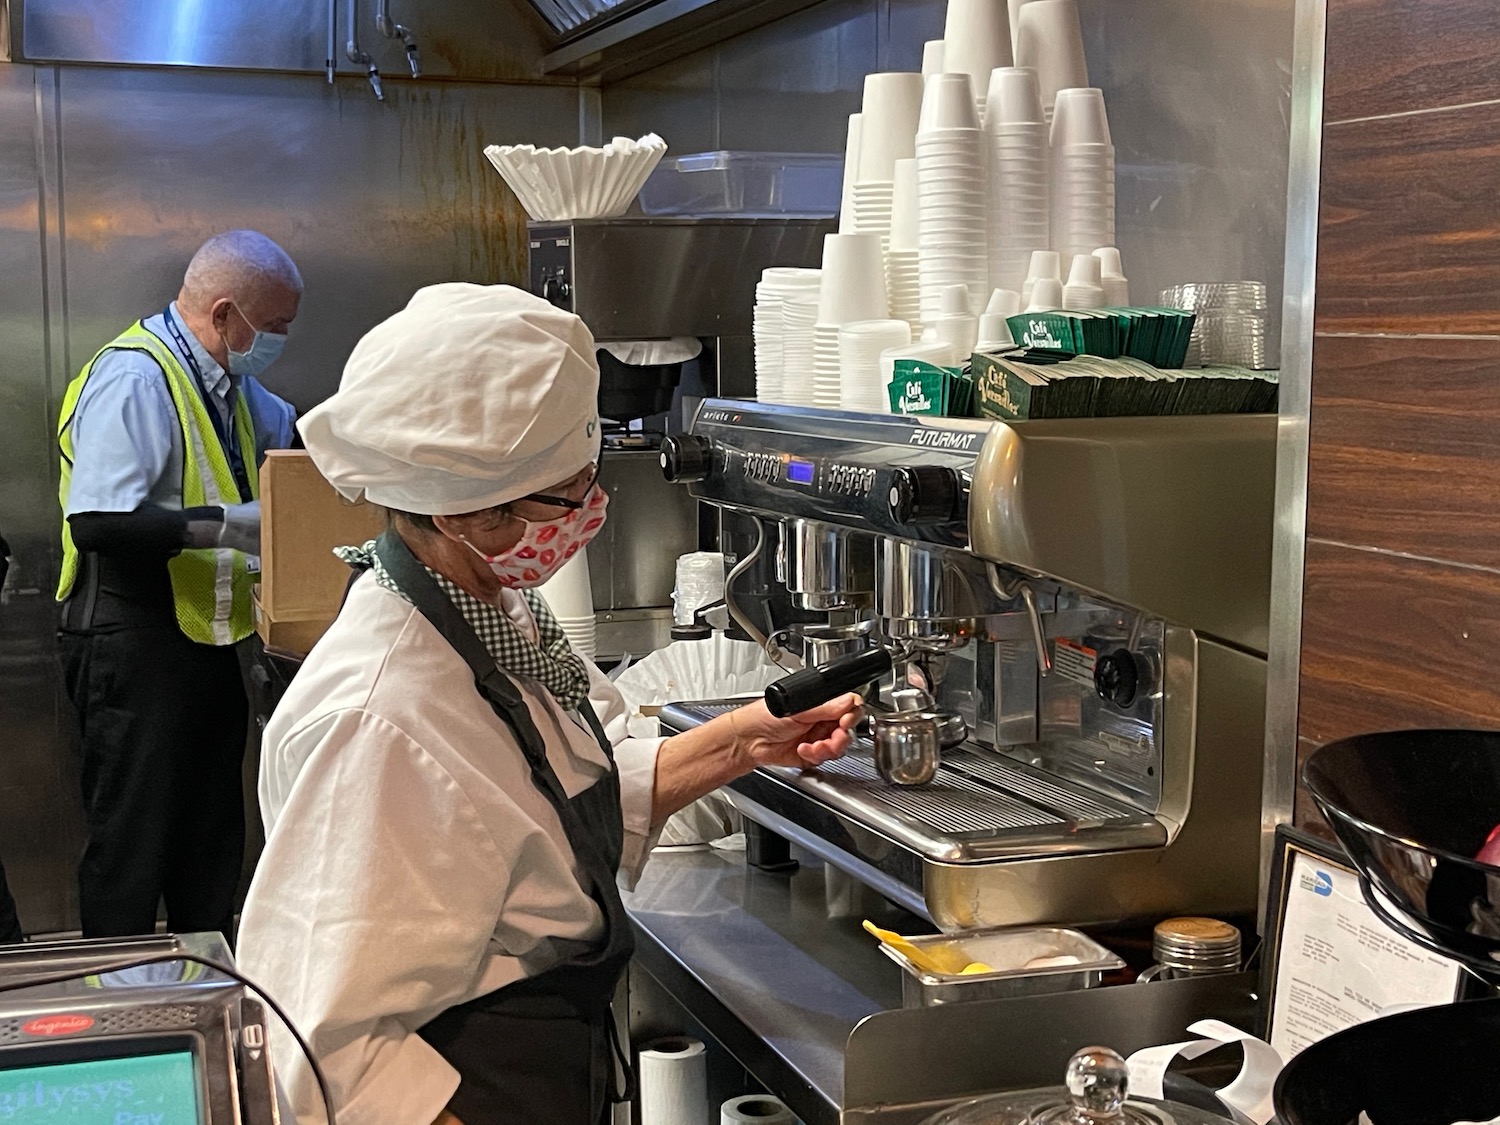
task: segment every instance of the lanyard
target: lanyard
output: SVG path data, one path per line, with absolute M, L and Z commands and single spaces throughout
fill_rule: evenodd
M 163 312 L 165 323 L 179 351 L 191 368 L 194 380 L 219 443 L 228 460 L 242 500 L 250 500 L 251 494 L 246 467 L 235 423 L 235 404 L 236 390 L 232 382 L 227 402 L 228 418 L 222 417 L 210 396 L 205 377 L 193 351 L 177 325 L 170 304 Z

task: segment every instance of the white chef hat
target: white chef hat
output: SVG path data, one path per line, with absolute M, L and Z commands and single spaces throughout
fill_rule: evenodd
M 316 467 L 344 496 L 418 514 L 461 514 L 512 501 L 567 479 L 599 456 L 600 437 L 597 413 L 598 373 L 593 337 L 581 319 L 513 286 L 445 283 L 419 289 L 405 308 L 366 333 L 347 361 L 337 393 L 303 417 L 298 427 Z

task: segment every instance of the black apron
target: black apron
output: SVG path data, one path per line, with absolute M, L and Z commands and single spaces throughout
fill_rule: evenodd
M 375 548 L 390 578 L 469 665 L 479 692 L 512 731 L 530 768 L 532 781 L 556 811 L 579 866 L 585 887 L 604 915 L 605 928 L 602 943 L 546 971 L 445 1011 L 417 1032 L 459 1072 L 462 1081 L 447 1108 L 466 1125 L 601 1125 L 609 1120 L 612 1104 L 633 1097 L 633 1076 L 617 1036 L 611 1001 L 635 946 L 615 880 L 624 841 L 619 779 L 611 746 L 590 706 L 578 708 L 610 761 L 610 774 L 574 798 L 568 798 L 547 758 L 545 745 L 516 686 L 507 678 L 457 608 L 394 531 L 384 533 Z M 616 1094 L 616 1060 L 625 1072 L 625 1088 Z

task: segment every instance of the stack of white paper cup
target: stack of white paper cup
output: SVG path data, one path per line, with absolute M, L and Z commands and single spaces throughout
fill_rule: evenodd
M 787 301 L 800 301 L 810 309 L 805 315 L 815 317 L 820 281 L 820 270 L 790 267 L 774 267 L 764 271 L 756 290 L 756 303 L 753 310 L 753 334 L 757 400 L 764 402 L 784 402 L 788 346 Z M 794 341 L 792 348 L 794 363 L 799 359 Z M 805 341 L 811 347 L 811 336 Z
M 861 114 L 861 140 L 858 175 L 853 189 L 852 214 L 853 232 L 875 234 L 881 238 L 883 248 L 887 245 L 891 227 L 895 168 L 897 161 L 914 157 L 914 142 L 923 91 L 923 79 L 917 73 L 878 73 L 866 76 Z
M 914 341 L 907 346 L 888 349 L 880 355 L 880 376 L 887 389 L 894 376 L 895 363 L 901 359 L 914 359 L 938 366 L 950 367 L 955 366 L 958 361 L 956 354 L 948 343 L 941 341 Z
M 552 612 L 574 651 L 591 660 L 596 652 L 596 629 L 587 548 L 579 551 L 548 580 L 538 590 Z
M 821 289 L 821 270 L 810 272 L 819 275 L 800 290 L 784 295 L 781 304 L 782 365 L 779 401 L 787 404 L 812 405 L 812 380 L 815 363 L 815 333 Z
M 1115 159 L 1102 90 L 1085 88 L 1059 90 L 1051 128 L 1051 245 L 1069 262 L 1076 255 L 1091 255 L 1096 248 L 1115 245 Z M 1022 11 L 1024 20 L 1026 12 L 1054 0 L 1037 0 Z
M 1021 7 L 1017 15 L 1015 50 L 1015 65 L 1034 69 L 1038 75 L 1044 115 L 1049 124 L 1052 119 L 1057 92 L 1063 89 L 1088 87 L 1089 83 L 1078 10 L 1075 0 L 1030 0 Z
M 1003 0 L 948 0 L 944 34 L 943 71 L 950 73 L 963 73 L 969 75 L 977 116 L 983 121 L 991 71 L 1012 65 L 1011 35 L 1007 7 Z
M 1072 260 L 1068 279 L 1063 288 L 1062 307 L 1071 310 L 1088 310 L 1102 308 L 1105 303 L 1105 293 L 1101 283 L 1101 260 L 1092 254 L 1078 254 Z
M 850 233 L 854 231 L 853 201 L 854 197 L 854 187 L 858 179 L 858 172 L 862 147 L 862 116 L 858 113 L 850 115 L 848 122 L 844 168 L 843 173 L 839 230 Z
M 885 319 L 846 324 L 839 329 L 841 381 L 840 407 L 846 410 L 874 413 L 889 413 L 889 401 L 886 388 L 890 380 L 882 378 L 880 362 L 882 354 L 889 349 L 909 345 L 911 341 L 910 325 L 903 320 Z
M 919 204 L 921 309 L 924 325 L 939 315 L 942 291 L 950 285 L 964 285 L 982 302 L 989 289 L 988 246 L 986 232 L 986 198 L 982 139 L 967 73 L 944 73 L 927 78 L 916 144 Z
M 920 241 L 917 163 L 915 159 L 896 161 L 890 238 L 885 257 L 887 293 L 890 317 L 909 322 L 914 335 L 921 331 Z
M 1102 247 L 1094 250 L 1094 256 L 1101 261 L 1101 284 L 1105 294 L 1105 307 L 1128 307 L 1130 303 L 1128 280 L 1123 271 L 1120 251 L 1114 247 Z
M 679 625 L 691 624 L 697 610 L 723 599 L 725 590 L 725 561 L 722 554 L 715 552 L 693 552 L 679 556 L 676 562 L 676 578 L 673 592 L 674 622 Z
M 830 234 L 825 237 L 819 302 L 814 337 L 814 358 L 811 398 L 811 405 L 837 407 L 842 399 L 839 370 L 839 328 L 846 323 L 887 318 L 888 314 L 883 255 L 879 236 L 872 234 Z
M 1048 127 L 1044 120 L 1035 71 L 1024 68 L 1000 68 L 991 74 L 985 122 L 986 141 L 990 288 L 1021 290 L 1032 251 L 1050 246 L 1050 160 Z
M 1020 302 L 1023 309 L 1030 307 L 1035 285 L 1042 280 L 1055 281 L 1058 286 L 1059 300 L 1061 291 L 1061 256 L 1057 251 L 1038 250 L 1033 252 L 1030 258 L 1026 275 L 1020 291 Z

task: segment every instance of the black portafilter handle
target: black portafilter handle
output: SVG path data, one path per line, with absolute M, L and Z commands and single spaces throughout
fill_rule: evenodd
M 809 710 L 845 693 L 857 690 L 893 670 L 892 653 L 886 647 L 875 647 L 863 652 L 841 658 L 819 667 L 803 669 L 774 682 L 765 689 L 764 697 L 768 709 L 774 717 L 785 718 Z

